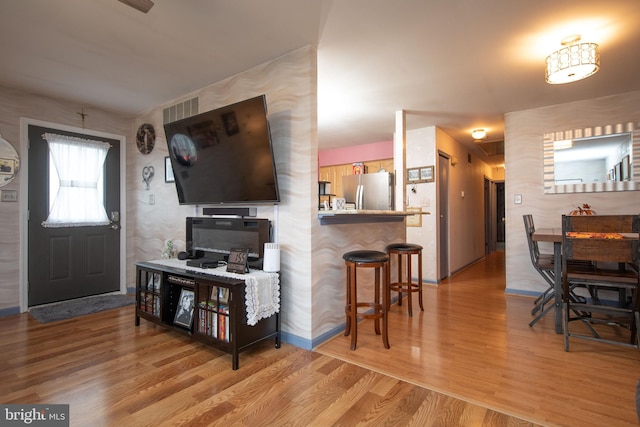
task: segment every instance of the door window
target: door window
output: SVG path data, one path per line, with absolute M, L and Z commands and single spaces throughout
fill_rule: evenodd
M 108 143 L 61 135 L 47 133 L 42 136 L 47 140 L 49 149 L 49 215 L 42 225 L 48 227 L 99 226 L 110 224 L 104 206 L 104 193 L 103 189 L 104 163 L 108 151 L 110 147 Z

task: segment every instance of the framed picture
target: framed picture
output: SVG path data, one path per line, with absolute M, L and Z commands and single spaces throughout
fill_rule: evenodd
M 622 179 L 623 181 L 627 181 L 631 180 L 630 173 L 630 157 L 631 156 L 627 155 L 622 159 Z
M 194 306 L 194 291 L 182 288 L 180 294 L 179 300 L 176 309 L 176 313 L 174 319 L 174 324 L 180 325 L 190 329 L 193 320 Z
M 171 161 L 169 156 L 168 156 L 166 157 L 165 158 L 165 182 L 168 183 L 175 182 Z
M 434 175 L 433 177 L 434 170 L 434 166 L 426 166 L 428 167 L 424 167 L 420 168 L 420 180 L 424 182 L 433 182 L 434 180 Z
M 417 183 L 434 182 L 434 166 L 421 166 L 423 167 L 411 168 L 407 168 L 407 182 L 412 183 Z
M 622 170 L 622 162 L 620 162 L 615 165 L 616 182 L 617 181 L 623 181 Z
M 420 169 L 418 168 L 409 168 L 411 169 L 407 169 L 407 181 L 410 182 L 418 182 L 420 179 Z

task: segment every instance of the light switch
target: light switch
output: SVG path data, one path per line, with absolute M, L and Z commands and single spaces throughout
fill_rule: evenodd
M 514 204 L 522 204 L 522 194 L 515 194 L 514 197 Z

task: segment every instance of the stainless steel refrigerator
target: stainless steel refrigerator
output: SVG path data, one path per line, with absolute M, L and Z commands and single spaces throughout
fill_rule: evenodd
M 394 178 L 393 173 L 387 172 L 342 176 L 342 184 L 343 196 L 345 199 L 346 203 L 355 203 L 356 209 L 369 210 L 394 210 Z

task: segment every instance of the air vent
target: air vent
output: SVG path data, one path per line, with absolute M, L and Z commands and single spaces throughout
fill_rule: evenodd
M 163 122 L 164 124 L 172 122 L 192 116 L 198 114 L 199 106 L 199 99 L 198 97 L 174 105 L 166 108 L 163 111 Z
M 495 155 L 504 154 L 504 141 L 491 141 L 493 142 L 477 143 L 477 144 L 487 156 L 491 156 Z

